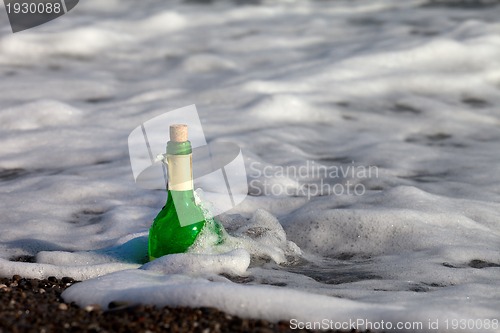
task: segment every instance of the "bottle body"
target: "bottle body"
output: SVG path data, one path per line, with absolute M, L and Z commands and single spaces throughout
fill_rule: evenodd
M 191 156 L 192 150 L 190 142 L 186 140 L 182 142 L 169 141 L 167 145 L 167 165 L 169 174 L 168 193 L 167 201 L 165 205 L 156 217 L 149 232 L 148 249 L 150 261 L 168 254 L 185 252 L 192 245 L 203 228 L 206 222 L 203 211 L 200 207 L 196 205 L 193 188 L 192 165 L 192 160 Z
M 149 232 L 149 240 L 148 249 L 150 261 L 167 254 L 178 253 L 184 253 L 194 242 L 204 226 L 205 222 L 203 211 L 195 203 L 193 191 L 169 191 L 166 204 L 154 220 L 153 224 Z M 187 214 L 192 215 L 187 217 L 191 220 L 198 220 L 198 222 L 185 226 L 181 226 L 181 222 L 179 218 L 180 214 L 184 215 Z

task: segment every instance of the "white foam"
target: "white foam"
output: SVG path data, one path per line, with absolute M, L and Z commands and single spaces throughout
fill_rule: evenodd
M 165 256 L 144 265 L 142 269 L 161 272 L 164 274 L 182 274 L 197 275 L 202 273 L 206 274 L 210 273 L 215 274 L 219 274 L 244 275 L 250 263 L 250 256 L 248 252 L 242 249 L 237 249 L 225 254 L 214 255 L 194 254 L 189 253 L 185 254 L 176 254 Z
M 19 106 L 13 107 L 2 112 L 0 121 L 2 129 L 11 130 L 16 129 L 20 130 L 35 129 L 42 127 L 55 126 L 61 126 L 74 124 L 81 119 L 82 113 L 81 111 L 68 105 L 57 101 L 43 100 Z
M 0 259 L 0 267 L 2 277 L 11 277 L 14 275 L 20 275 L 27 278 L 45 279 L 51 276 L 59 278 L 70 276 L 78 280 L 84 280 L 100 276 L 114 272 L 138 267 L 138 265 L 120 263 L 108 264 L 85 265 L 69 266 L 59 266 L 46 264 L 14 262 L 8 261 L 4 259 Z
M 373 305 L 365 304 L 313 294 L 267 286 L 243 286 L 239 284 L 215 281 L 211 282 L 204 279 L 174 274 L 166 275 L 139 270 L 133 270 L 110 274 L 103 277 L 75 285 L 64 292 L 63 297 L 68 301 L 76 301 L 79 305 L 90 304 L 100 304 L 105 309 L 111 301 L 123 301 L 134 305 L 140 300 L 147 299 L 149 304 L 154 304 L 158 306 L 215 306 L 229 313 L 246 317 L 265 318 L 272 320 L 277 320 L 291 316 L 301 320 L 320 320 L 329 316 L 332 309 L 337 307 L 340 320 L 347 318 L 352 311 L 363 311 L 371 314 L 366 318 L 376 318 L 382 311 L 399 310 L 398 308 L 388 306 L 382 309 Z M 304 303 L 310 304 L 304 308 Z

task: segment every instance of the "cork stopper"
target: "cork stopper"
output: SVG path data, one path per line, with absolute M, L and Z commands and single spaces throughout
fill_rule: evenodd
M 187 125 L 183 124 L 175 124 L 170 126 L 170 141 L 177 142 L 184 142 L 188 140 L 188 129 Z

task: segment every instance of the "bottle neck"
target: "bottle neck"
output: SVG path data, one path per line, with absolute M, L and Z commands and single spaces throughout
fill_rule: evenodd
M 167 144 L 167 164 L 169 181 L 168 182 L 168 191 L 193 191 L 192 155 L 191 143 L 189 141 L 177 142 L 169 141 Z

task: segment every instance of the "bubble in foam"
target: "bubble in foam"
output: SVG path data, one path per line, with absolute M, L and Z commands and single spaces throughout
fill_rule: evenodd
M 213 218 L 208 219 L 204 228 L 195 242 L 188 252 L 191 253 L 206 253 L 212 254 L 225 253 L 237 249 L 245 249 L 255 258 L 270 259 L 279 264 L 284 264 L 302 255 L 302 252 L 296 244 L 287 240 L 286 233 L 278 220 L 270 213 L 262 209 L 258 209 L 254 214 L 251 219 L 244 223 L 237 217 L 233 217 L 236 227 L 231 229 L 231 234 L 228 233 L 220 222 Z M 226 216 L 227 223 L 231 224 L 233 218 Z

